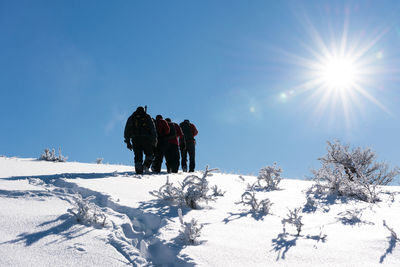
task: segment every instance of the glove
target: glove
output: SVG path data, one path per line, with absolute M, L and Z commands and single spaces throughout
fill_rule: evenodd
M 132 151 L 133 147 L 131 143 L 127 143 L 127 147 L 130 151 L 131 149 Z
M 134 149 L 133 148 L 133 147 L 129 139 L 125 139 L 124 141 L 127 145 L 127 148 L 130 150 Z

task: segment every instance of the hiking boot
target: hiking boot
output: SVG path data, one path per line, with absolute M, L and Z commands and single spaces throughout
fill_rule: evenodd
M 158 170 L 153 167 L 151 167 L 152 172 L 157 174 L 160 173 L 160 170 Z
M 149 167 L 145 166 L 143 166 L 143 173 L 147 174 L 151 172 L 150 171 Z
M 135 170 L 136 174 L 143 174 L 143 168 L 141 164 L 140 163 L 136 163 L 135 166 Z
M 187 172 L 187 167 L 182 167 L 182 171 L 185 172 Z

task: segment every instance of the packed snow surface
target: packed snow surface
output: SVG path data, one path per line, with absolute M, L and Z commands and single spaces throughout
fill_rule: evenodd
M 190 174 L 184 173 L 151 175 L 136 175 L 132 166 L 41 161 L 30 159 L 0 157 L 0 266 L 231 266 L 400 266 L 400 186 L 382 187 L 381 201 L 373 204 L 354 199 L 334 196 L 315 200 L 315 206 L 306 191 L 313 185 L 311 181 L 283 179 L 276 190 L 269 191 L 255 190 L 254 195 L 257 200 L 269 199 L 272 205 L 268 214 L 251 210 L 251 206 L 240 203 L 242 194 L 256 181 L 256 177 L 217 173 L 207 178 L 210 187 L 216 185 L 226 194 L 207 202 L 201 202 L 196 210 L 160 199 L 150 192 L 156 191 L 168 181 L 177 187 Z M 183 214 L 183 222 L 189 222 L 194 218 L 202 227 L 199 236 L 194 244 L 187 244 L 181 236 L 182 225 L 178 215 L 179 207 Z M 105 219 L 94 222 L 78 220 L 76 214 L 76 199 L 81 199 Z M 289 212 L 298 208 L 301 219 L 301 232 L 297 232 L 295 225 L 283 223 Z M 196 172 L 197 177 L 202 177 L 202 172 Z

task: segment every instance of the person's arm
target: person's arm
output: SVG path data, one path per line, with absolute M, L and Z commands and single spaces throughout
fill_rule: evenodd
M 181 127 L 177 124 L 175 122 L 174 126 L 175 124 L 176 133 L 177 137 L 181 138 L 183 137 L 183 133 Z
M 193 124 L 191 124 L 191 128 L 193 136 L 194 138 L 198 133 L 198 131 L 195 125 Z
M 124 138 L 125 142 L 131 138 L 132 128 L 131 117 L 129 117 L 126 123 L 124 131 Z
M 131 140 L 130 140 L 132 136 L 132 126 L 131 117 L 129 117 L 126 123 L 124 131 L 124 142 L 126 143 L 127 147 L 127 148 L 131 150 L 132 148 Z
M 162 125 L 163 130 L 163 134 L 166 135 L 168 135 L 170 132 L 170 128 L 168 124 L 165 120 L 161 120 L 163 127 Z

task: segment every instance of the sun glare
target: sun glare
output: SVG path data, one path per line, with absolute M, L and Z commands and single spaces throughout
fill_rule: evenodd
M 304 82 L 290 89 L 298 95 L 307 91 L 309 96 L 306 100 L 308 105 L 313 107 L 315 114 L 313 121 L 318 122 L 325 118 L 329 118 L 329 122 L 337 121 L 343 123 L 349 128 L 354 126 L 354 121 L 356 115 L 362 114 L 363 109 L 371 106 L 365 100 L 377 106 L 389 114 L 390 112 L 373 94 L 376 78 L 383 73 L 380 63 L 383 53 L 380 49 L 378 53 L 374 52 L 377 48 L 377 44 L 385 33 L 385 31 L 368 37 L 358 33 L 354 36 L 349 37 L 348 21 L 345 21 L 343 32 L 341 37 L 336 36 L 328 42 L 322 37 L 314 26 L 308 19 L 303 20 L 307 22 L 306 26 L 311 38 L 306 42 L 302 43 L 307 52 L 307 56 L 300 56 L 286 53 L 286 55 L 293 56 L 293 60 L 300 65 L 303 73 Z M 330 114 L 325 114 L 327 110 Z
M 328 89 L 339 90 L 346 90 L 352 87 L 356 80 L 356 68 L 354 63 L 348 58 L 331 58 L 326 61 L 323 66 L 320 73 L 322 81 Z

